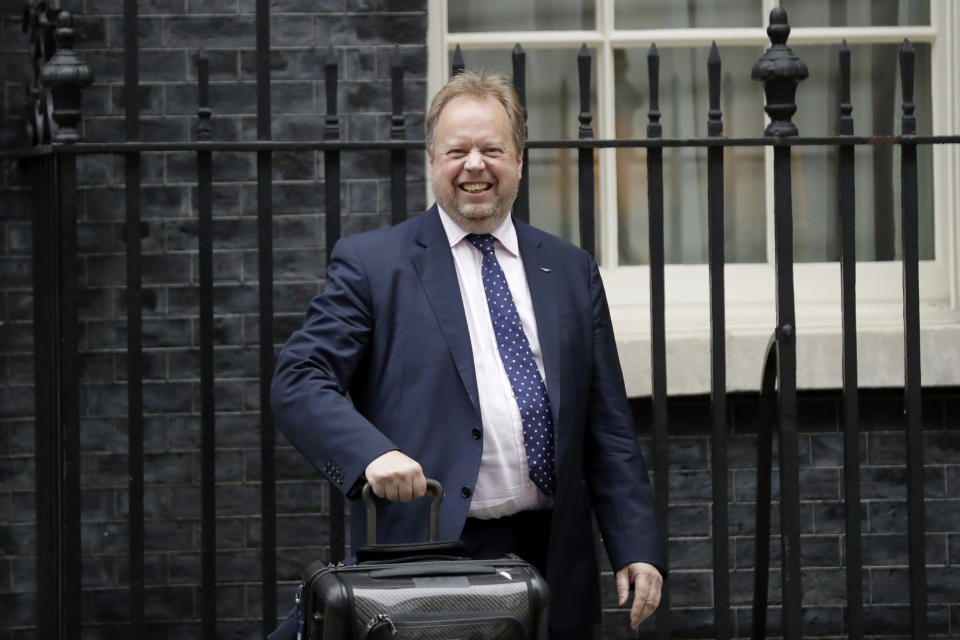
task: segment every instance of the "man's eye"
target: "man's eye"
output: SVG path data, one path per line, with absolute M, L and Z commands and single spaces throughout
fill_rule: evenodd
M 487 155 L 492 155 L 497 156 L 502 155 L 503 151 L 499 148 L 491 148 L 486 150 Z
M 452 149 L 447 152 L 447 156 L 454 157 L 460 157 L 464 155 L 464 151 L 460 149 Z

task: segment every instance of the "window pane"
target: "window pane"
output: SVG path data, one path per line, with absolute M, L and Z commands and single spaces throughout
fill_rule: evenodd
M 464 32 L 532 30 L 591 30 L 595 28 L 595 0 L 485 0 L 481 2 L 472 2 L 457 0 L 449 0 L 448 5 L 448 32 Z
M 780 6 L 787 11 L 790 25 L 801 27 L 836 26 L 887 26 L 910 25 L 930 25 L 929 0 L 781 0 Z
M 533 140 L 578 138 L 579 86 L 577 67 L 578 49 L 566 49 L 531 49 L 526 52 L 527 80 L 528 138 Z M 540 228 L 579 244 L 578 154 L 575 149 L 534 149 L 529 152 L 529 165 L 524 169 L 530 180 L 529 202 L 531 223 Z M 511 50 L 477 50 L 464 52 L 465 68 L 498 72 L 512 77 Z M 596 51 L 591 51 L 593 63 L 591 74 L 591 108 L 595 115 L 596 95 Z M 594 114 L 593 127 L 598 132 L 598 120 Z
M 707 154 L 705 149 L 664 148 L 664 184 L 665 256 L 668 263 L 705 263 L 707 258 Z M 731 147 L 724 150 L 725 253 L 727 262 L 766 262 L 764 151 L 758 147 Z M 707 47 L 660 49 L 660 110 L 664 137 L 705 137 L 709 106 L 706 76 Z M 642 149 L 620 149 L 617 156 L 620 264 L 648 264 L 648 216 L 646 151 Z M 724 134 L 729 137 L 749 137 L 763 135 L 762 86 L 750 80 L 750 68 L 764 51 L 754 47 L 730 47 L 722 49 L 721 108 L 723 112 Z M 644 138 L 648 121 L 649 97 L 646 49 L 615 50 L 616 132 L 617 138 Z
M 793 196 L 795 231 L 795 256 L 797 261 L 839 261 L 838 192 L 837 187 L 838 161 L 836 147 L 812 147 L 795 147 L 793 151 Z M 856 251 L 858 261 L 894 260 L 900 258 L 900 149 L 892 146 L 858 146 L 855 151 L 856 175 Z M 901 132 L 900 78 L 898 59 L 899 44 L 877 44 L 873 45 L 853 45 L 851 53 L 852 100 L 855 131 L 858 135 L 893 135 Z M 799 85 L 797 96 L 798 111 L 793 119 L 803 136 L 836 135 L 839 121 L 839 72 L 836 46 L 794 46 L 794 51 L 808 65 L 810 76 Z M 932 148 L 927 145 L 918 147 L 920 250 L 921 259 L 934 259 L 933 181 Z M 918 134 L 930 134 L 932 126 L 930 67 L 930 45 L 916 44 L 915 102 Z
M 719 27 L 733 28 L 740 27 L 759 26 L 763 25 L 764 15 L 761 0 L 687 0 L 682 2 L 677 0 L 616 0 L 615 9 L 615 28 L 620 29 L 649 29 L 672 28 Z

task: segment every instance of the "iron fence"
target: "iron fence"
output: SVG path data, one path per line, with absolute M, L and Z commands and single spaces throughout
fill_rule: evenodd
M 391 70 L 392 96 L 391 141 L 344 142 L 337 107 L 338 66 L 332 50 L 324 66 L 326 111 L 323 141 L 271 141 L 269 3 L 256 0 L 257 141 L 244 142 L 211 141 L 207 56 L 196 56 L 199 95 L 196 142 L 140 142 L 138 101 L 125 101 L 125 142 L 82 143 L 77 133 L 80 91 L 92 78 L 72 49 L 71 18 L 65 11 L 55 18 L 35 4 L 27 20 L 43 68 L 33 88 L 36 100 L 30 122 L 34 147 L 17 153 L 29 168 L 34 216 L 34 246 L 36 420 L 39 635 L 46 638 L 71 638 L 81 619 L 80 474 L 77 308 L 77 157 L 103 153 L 123 158 L 126 182 L 126 250 L 129 507 L 129 636 L 141 637 L 144 627 L 144 433 L 141 256 L 141 155 L 153 151 L 194 152 L 197 158 L 201 416 L 202 536 L 201 620 L 205 638 L 217 636 L 214 362 L 213 162 L 220 151 L 256 154 L 258 218 L 260 423 L 262 544 L 262 625 L 265 633 L 275 626 L 277 573 L 274 427 L 269 408 L 269 383 L 274 366 L 273 319 L 272 160 L 281 151 L 320 151 L 324 155 L 327 254 L 341 234 L 340 161 L 343 154 L 375 150 L 389 155 L 392 222 L 406 218 L 406 155 L 423 147 L 423 141 L 404 139 L 403 69 L 396 55 Z M 580 109 L 578 139 L 529 141 L 524 157 L 543 149 L 577 149 L 579 161 L 579 222 L 582 247 L 594 252 L 594 152 L 606 148 L 646 148 L 648 177 L 653 464 L 656 509 L 669 535 L 667 382 L 664 265 L 664 205 L 663 148 L 706 148 L 710 295 L 713 596 L 716 638 L 731 636 L 727 479 L 727 402 L 724 293 L 724 147 L 772 146 L 777 320 L 764 363 L 759 417 L 753 635 L 760 639 L 766 632 L 773 435 L 779 438 L 783 631 L 785 638 L 803 637 L 802 617 L 793 241 L 790 161 L 793 146 L 828 146 L 838 153 L 842 291 L 844 481 L 846 515 L 847 631 L 850 638 L 863 637 L 862 563 L 860 514 L 854 228 L 854 148 L 859 145 L 891 145 L 901 149 L 903 300 L 905 339 L 910 601 L 912 637 L 926 638 L 926 607 L 918 267 L 917 146 L 959 143 L 960 136 L 915 136 L 913 48 L 905 40 L 900 53 L 902 84 L 902 135 L 879 137 L 854 135 L 850 87 L 850 52 L 845 43 L 840 48 L 840 130 L 834 135 L 801 138 L 791 120 L 797 83 L 807 76 L 806 67 L 785 44 L 790 30 L 784 11 L 773 10 L 768 31 L 773 44 L 753 68 L 753 78 L 764 83 L 770 124 L 761 138 L 725 138 L 720 103 L 720 54 L 714 44 L 707 60 L 709 102 L 707 138 L 662 138 L 659 107 L 659 54 L 654 44 L 648 54 L 650 108 L 645 139 L 595 139 L 590 108 L 590 53 L 584 45 L 578 55 Z M 124 0 L 125 95 L 137 95 L 137 0 Z M 329 561 L 345 556 L 344 503 L 339 493 L 331 490 Z M 525 104 L 525 53 L 519 44 L 513 52 L 514 82 Z M 658 638 L 670 637 L 670 582 L 656 619 Z M 524 175 L 513 214 L 529 219 L 529 187 Z M 459 47 L 453 58 L 453 74 L 465 68 Z

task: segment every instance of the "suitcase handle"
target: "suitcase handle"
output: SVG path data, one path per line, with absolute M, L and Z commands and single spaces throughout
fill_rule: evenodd
M 435 479 L 427 478 L 426 480 L 428 493 L 432 493 L 432 498 L 429 515 L 429 542 L 436 542 L 439 537 L 439 507 L 444 498 L 444 494 L 441 483 Z M 367 518 L 366 528 L 368 545 L 376 545 L 376 506 L 374 500 L 375 495 L 370 483 L 365 483 L 362 490 L 362 499 L 365 505 Z
M 479 565 L 472 562 L 442 561 L 444 562 L 421 562 L 404 566 L 397 566 L 380 569 L 371 570 L 370 577 L 376 579 L 443 576 L 487 575 L 496 574 L 498 569 L 493 565 Z

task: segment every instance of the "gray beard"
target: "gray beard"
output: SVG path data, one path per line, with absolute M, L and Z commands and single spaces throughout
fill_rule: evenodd
M 490 233 L 500 226 L 510 211 L 517 194 L 517 189 L 506 197 L 499 198 L 492 203 L 486 214 L 481 217 L 471 217 L 466 215 L 455 197 L 448 200 L 437 198 L 438 203 L 449 216 L 463 229 L 468 232 L 477 234 Z M 438 192 L 435 187 L 434 192 Z

